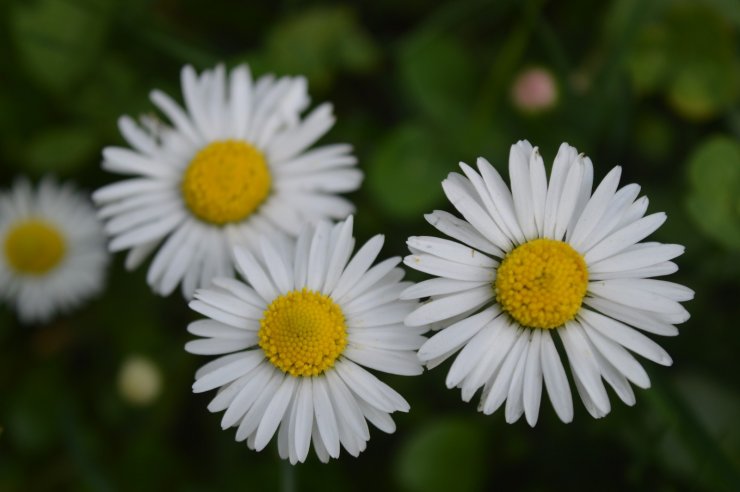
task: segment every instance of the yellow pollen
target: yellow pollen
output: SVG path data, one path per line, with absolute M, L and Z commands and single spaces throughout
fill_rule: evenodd
M 532 328 L 549 329 L 559 327 L 569 320 L 574 318 L 580 308 L 587 289 L 588 273 L 584 258 L 566 242 L 543 238 L 530 241 L 519 246 L 506 255 L 498 269 L 494 285 L 497 300 L 501 307 L 521 325 Z
M 261 152 L 247 142 L 236 140 L 213 141 L 197 153 L 190 163 L 184 175 L 181 188 L 185 203 L 192 213 L 203 221 L 219 225 L 241 221 L 252 213 L 264 200 L 270 191 L 271 177 L 265 160 Z
M 331 368 L 346 346 L 346 326 L 344 316 L 340 308 L 329 296 L 305 289 L 292 291 L 277 298 L 268 306 L 260 322 L 259 345 L 273 365 L 282 371 L 294 376 L 316 376 Z
M 58 265 L 63 258 L 66 250 L 65 240 L 57 228 L 48 222 L 37 219 L 30 219 L 18 223 L 11 227 L 6 237 L 4 245 L 5 255 L 10 266 L 20 274 L 41 275 L 46 273 Z

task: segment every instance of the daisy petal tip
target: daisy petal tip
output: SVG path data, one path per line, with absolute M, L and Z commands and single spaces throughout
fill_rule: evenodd
M 481 156 L 480 156 L 476 159 L 476 163 L 479 168 L 487 166 L 491 166 L 490 162 L 485 158 Z

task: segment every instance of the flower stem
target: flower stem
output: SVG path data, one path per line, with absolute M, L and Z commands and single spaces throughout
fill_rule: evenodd
M 290 464 L 289 460 L 281 459 L 280 480 L 280 488 L 281 492 L 296 492 L 295 475 L 295 466 Z

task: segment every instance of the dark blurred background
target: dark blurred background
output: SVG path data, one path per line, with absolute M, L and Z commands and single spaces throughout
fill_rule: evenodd
M 509 146 L 523 137 L 538 145 L 549 166 L 562 140 L 592 157 L 598 180 L 614 165 L 623 165 L 623 183 L 638 182 L 651 201 L 650 211 L 667 211 L 669 221 L 652 237 L 688 247 L 673 280 L 694 288 L 697 298 L 686 305 L 692 315 L 677 338 L 657 340 L 674 356 L 671 369 L 645 363 L 654 386 L 637 392 L 637 406 L 628 408 L 612 394 L 613 412 L 601 421 L 590 418 L 578 401 L 573 424 L 560 423 L 544 396 L 538 426 L 506 425 L 502 410 L 487 418 L 443 384 L 449 363 L 415 378 L 381 376 L 409 400 L 412 413 L 396 415 L 398 430 L 391 436 L 374 430 L 367 450 L 356 459 L 347 456 L 323 466 L 314 456 L 291 472 L 297 490 L 516 491 L 565 490 L 740 491 L 740 362 L 740 27 L 740 3 L 735 0 L 657 1 L 390 1 L 347 3 L 282 1 L 258 2 L 146 0 L 2 0 L 0 10 L 0 186 L 6 189 L 16 176 L 54 175 L 89 191 L 120 178 L 99 170 L 101 148 L 124 144 L 115 124 L 119 115 L 151 114 L 148 91 L 159 87 L 180 100 L 179 69 L 188 62 L 199 69 L 249 62 L 254 73 L 306 74 L 313 102 L 332 101 L 339 121 L 324 142 L 352 142 L 367 179 L 352 199 L 357 203 L 356 234 L 361 241 L 380 231 L 386 235 L 385 256 L 405 254 L 405 237 L 432 232 L 421 216 L 437 207 L 449 210 L 439 183 L 461 160 L 471 163 L 483 155 L 505 173 Z M 213 394 L 192 395 L 190 387 L 195 369 L 207 359 L 185 353 L 186 324 L 196 318 L 178 295 L 156 298 L 145 284 L 145 267 L 128 274 L 119 254 L 110 268 L 108 289 L 88 306 L 45 325 L 23 327 L 6 306 L 0 306 L 0 491 L 232 490 L 286 490 L 285 472 L 273 444 L 259 454 L 234 441 L 234 431 L 220 431 L 220 418 L 205 409 Z

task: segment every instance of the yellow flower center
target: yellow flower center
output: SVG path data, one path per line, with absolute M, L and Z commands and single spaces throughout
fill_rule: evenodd
M 214 141 L 198 152 L 190 163 L 184 175 L 181 188 L 185 203 L 193 214 L 204 221 L 218 225 L 241 221 L 253 212 L 264 200 L 270 191 L 271 177 L 265 160 L 261 152 L 247 142 L 236 140 Z
M 44 274 L 58 265 L 64 256 L 66 249 L 65 239 L 56 227 L 45 221 L 37 219 L 30 219 L 18 223 L 11 227 L 6 237 L 4 245 L 5 255 L 10 266 L 19 273 L 23 274 L 38 275 Z
M 269 360 L 275 367 L 294 376 L 315 376 L 332 367 L 346 345 L 346 326 L 344 316 L 340 308 L 329 296 L 305 289 L 298 291 L 292 291 L 277 298 L 268 306 L 260 322 L 259 344 Z
M 534 328 L 549 329 L 558 327 L 574 317 L 580 308 L 587 289 L 588 273 L 584 258 L 565 242 L 548 239 L 535 239 L 519 246 L 507 254 L 498 269 L 494 286 L 497 300 L 504 310 L 523 326 Z

